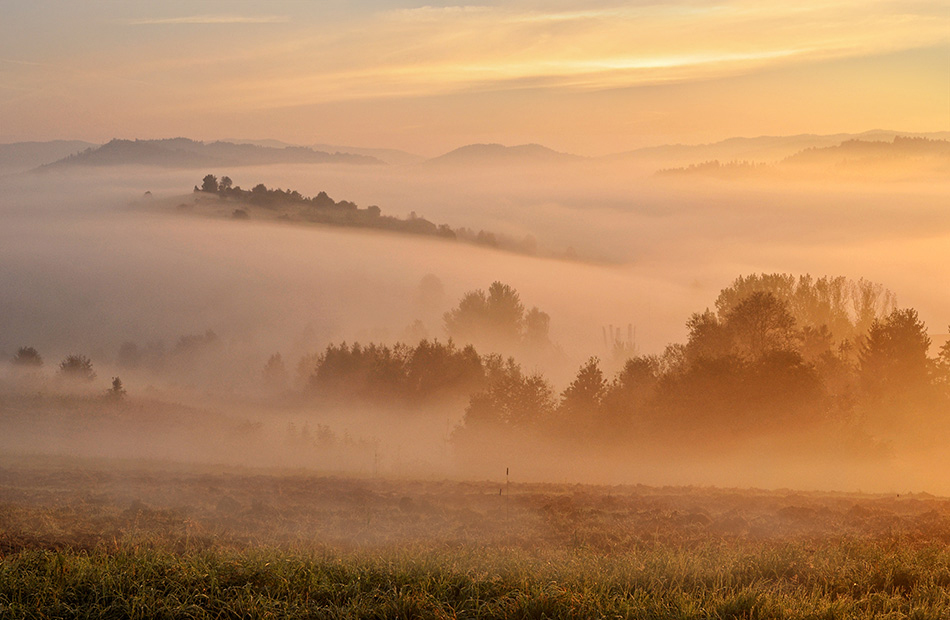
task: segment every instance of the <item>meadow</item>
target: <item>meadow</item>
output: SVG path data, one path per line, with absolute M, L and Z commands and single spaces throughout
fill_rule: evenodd
M 28 457 L 0 462 L 0 617 L 7 618 L 229 618 L 252 617 L 365 618 L 950 618 L 950 500 L 927 495 L 880 495 L 695 487 L 608 486 L 494 481 L 418 480 L 336 476 L 302 471 L 193 467 L 156 462 Z

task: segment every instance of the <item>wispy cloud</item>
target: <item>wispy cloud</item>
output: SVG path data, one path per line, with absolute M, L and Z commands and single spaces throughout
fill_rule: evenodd
M 358 30 L 331 45 L 324 39 L 313 39 L 304 46 L 309 53 L 299 65 L 289 56 L 286 61 L 300 70 L 266 76 L 267 88 L 256 88 L 247 97 L 266 107 L 270 102 L 404 96 L 542 86 L 576 89 L 608 89 L 677 81 L 702 80 L 802 62 L 875 55 L 936 44 L 948 40 L 949 17 L 908 10 L 892 0 L 840 0 L 833 2 L 803 0 L 793 6 L 749 0 L 706 1 L 686 0 L 681 2 L 618 4 L 549 11 L 530 5 L 427 7 L 389 11 L 358 24 Z
M 230 15 L 195 15 L 167 18 L 154 18 L 136 19 L 125 21 L 131 25 L 171 25 L 194 24 L 202 25 L 207 24 L 264 24 L 287 23 L 290 19 L 286 16 L 274 15 L 252 16 Z
M 366 109 L 378 102 L 400 99 L 408 109 L 410 99 L 449 95 L 457 102 L 472 94 L 499 102 L 498 93 L 517 93 L 512 100 L 553 93 L 597 97 L 621 97 L 632 88 L 659 84 L 708 84 L 725 77 L 749 75 L 752 82 L 816 62 L 867 59 L 866 72 L 874 74 L 877 58 L 919 48 L 932 48 L 950 45 L 950 20 L 945 0 L 799 0 L 794 3 L 763 0 L 581 0 L 489 2 L 484 5 L 325 12 L 317 4 L 288 2 L 269 4 L 270 15 L 253 15 L 236 8 L 233 13 L 100 18 L 114 28 L 103 28 L 103 46 L 75 47 L 76 54 L 57 55 L 55 45 L 28 54 L 0 49 L 0 71 L 6 88 L 41 90 L 66 100 L 96 100 L 108 93 L 110 107 L 121 95 L 127 109 L 183 118 L 222 114 L 267 114 L 272 110 L 341 102 L 365 102 Z M 907 83 L 894 89 L 924 100 L 935 95 L 913 87 L 936 70 L 908 71 Z M 255 24 L 280 25 L 244 27 L 239 45 L 235 45 L 230 27 Z M 52 61 L 64 68 L 56 73 L 44 64 Z M 130 28 L 137 34 L 130 45 L 126 36 Z M 204 96 L 191 96 L 199 87 Z

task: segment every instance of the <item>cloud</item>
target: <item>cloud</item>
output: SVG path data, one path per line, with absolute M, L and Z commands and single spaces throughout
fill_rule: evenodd
M 266 24 L 285 23 L 289 22 L 289 18 L 285 16 L 274 15 L 252 16 L 226 15 L 195 15 L 169 18 L 151 18 L 130 20 L 125 23 L 132 25 L 170 25 L 193 24 L 203 25 L 208 24 Z
M 576 8 L 565 3 L 553 11 L 531 2 L 515 2 L 499 6 L 471 6 L 425 7 L 384 11 L 359 21 L 352 31 L 331 41 L 302 34 L 299 53 L 285 57 L 292 72 L 277 72 L 264 78 L 266 89 L 255 83 L 251 99 L 264 106 L 315 99 L 323 101 L 401 96 L 422 96 L 546 85 L 566 89 L 610 89 L 661 83 L 710 79 L 812 61 L 871 56 L 946 43 L 950 20 L 921 7 L 904 8 L 890 0 L 821 2 L 805 0 L 794 5 L 732 0 L 717 3 L 694 0 L 682 2 L 593 5 Z

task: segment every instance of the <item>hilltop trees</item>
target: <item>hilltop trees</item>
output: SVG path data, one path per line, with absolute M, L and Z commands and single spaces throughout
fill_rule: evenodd
M 413 210 L 407 218 L 384 215 L 379 206 L 373 205 L 361 210 L 356 203 L 345 200 L 336 201 L 323 190 L 311 197 L 306 197 L 296 190 L 276 188 L 272 189 L 260 182 L 247 191 L 235 185 L 230 177 L 222 175 L 220 182 L 214 174 L 207 174 L 193 190 L 197 193 L 215 194 L 222 199 L 241 203 L 240 207 L 230 211 L 235 219 L 246 219 L 255 215 L 250 207 L 263 210 L 283 220 L 305 223 L 316 223 L 340 226 L 377 229 L 456 240 L 533 255 L 537 253 L 537 242 L 530 236 L 520 240 L 486 231 L 474 231 L 463 227 L 455 229 L 446 224 L 437 224 L 417 215 Z
M 536 308 L 530 309 L 527 313 L 518 293 L 510 286 L 495 280 L 486 292 L 480 289 L 466 293 L 456 307 L 443 315 L 445 330 L 449 337 L 460 342 L 473 343 L 482 348 L 498 351 L 507 351 L 521 347 L 538 348 L 550 345 L 549 334 L 550 316 Z
M 201 188 L 200 186 L 200 191 L 210 193 L 217 193 L 219 189 L 218 178 L 211 174 L 208 174 L 203 178 Z

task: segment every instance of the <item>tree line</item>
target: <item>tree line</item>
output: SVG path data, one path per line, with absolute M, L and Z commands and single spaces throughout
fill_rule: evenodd
M 661 355 L 632 355 L 612 378 L 604 375 L 599 358 L 592 357 L 579 368 L 573 381 L 560 392 L 542 374 L 526 371 L 514 358 L 495 353 L 478 353 L 471 340 L 491 344 L 531 342 L 540 323 L 547 341 L 547 315 L 536 308 L 526 314 L 515 290 L 496 282 L 488 292 L 471 291 L 443 317 L 448 343 L 426 340 L 416 345 L 338 344 L 302 361 L 300 369 L 311 396 L 416 404 L 453 393 L 465 402 L 464 418 L 453 436 L 460 446 L 501 432 L 512 437 L 548 437 L 581 444 L 598 445 L 648 441 L 705 442 L 711 437 L 736 439 L 809 430 L 853 429 L 868 432 L 888 419 L 898 421 L 950 410 L 950 342 L 930 358 L 931 340 L 915 309 L 898 308 L 893 294 L 875 283 L 838 278 L 764 274 L 742 277 L 721 292 L 712 309 L 696 313 L 687 320 L 687 342 L 669 345 Z
M 465 411 L 452 439 L 462 451 L 486 437 L 545 438 L 583 446 L 641 445 L 645 442 L 707 443 L 711 437 L 729 441 L 808 430 L 835 432 L 845 429 L 872 435 L 889 425 L 909 424 L 950 413 L 950 341 L 932 355 L 927 328 L 913 308 L 898 308 L 894 295 L 878 284 L 844 278 L 759 274 L 737 278 L 708 309 L 688 317 L 686 342 L 668 345 L 660 355 L 630 355 L 612 377 L 605 374 L 597 357 L 590 357 L 561 391 L 540 373 L 526 370 L 517 359 L 558 353 L 549 335 L 550 315 L 535 307 L 527 308 L 514 288 L 500 282 L 467 293 L 442 316 L 445 340 L 427 338 L 413 343 L 330 343 L 324 350 L 302 357 L 297 365 L 298 382 L 292 386 L 281 354 L 272 354 L 263 369 L 263 379 L 272 389 L 270 393 L 308 400 L 316 406 L 364 404 L 380 410 L 411 410 L 450 406 Z M 122 368 L 145 366 L 157 371 L 168 355 L 176 368 L 202 366 L 221 348 L 217 334 L 212 331 L 182 336 L 171 350 L 124 343 L 117 361 Z M 88 357 L 70 354 L 59 364 L 58 375 L 85 383 L 97 377 Z M 38 369 L 44 364 L 37 349 L 22 346 L 11 361 L 21 369 Z M 112 395 L 125 395 L 121 380 L 115 377 Z
M 225 199 L 273 211 L 279 211 L 282 218 L 314 223 L 351 227 L 378 229 L 454 240 L 533 255 L 537 253 L 537 243 L 531 235 L 519 240 L 484 230 L 475 231 L 464 227 L 453 228 L 446 224 L 436 224 L 413 212 L 406 218 L 383 215 L 379 206 L 372 205 L 362 209 L 355 203 L 344 200 L 336 201 L 323 191 L 311 197 L 304 196 L 297 190 L 270 189 L 260 182 L 248 191 L 234 185 L 231 177 L 223 176 L 219 180 L 214 174 L 207 174 L 199 185 L 194 185 L 194 192 L 213 194 Z M 231 212 L 234 219 L 247 219 L 251 216 L 246 208 L 236 208 Z

